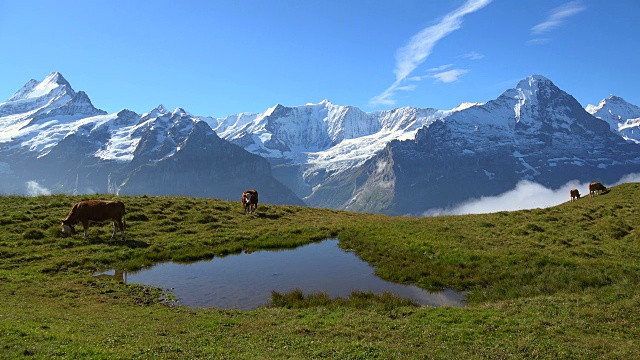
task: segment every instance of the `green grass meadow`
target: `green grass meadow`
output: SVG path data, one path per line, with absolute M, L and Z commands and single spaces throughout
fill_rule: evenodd
M 619 184 L 600 196 L 565 203 L 551 208 L 489 214 L 424 218 L 396 217 L 290 206 L 259 205 L 258 214 L 244 216 L 241 203 L 222 200 L 160 196 L 0 196 L 0 359 L 273 359 L 479 359 L 640 359 L 640 183 Z M 339 238 L 341 247 L 352 251 L 376 268 L 377 274 L 387 280 L 414 284 L 432 291 L 449 288 L 467 291 L 468 307 L 420 307 L 394 296 L 355 292 L 347 299 L 330 299 L 326 294 L 274 293 L 271 305 L 248 311 L 193 308 L 175 305 L 160 289 L 92 276 L 96 272 L 115 268 L 132 271 L 164 261 L 189 262 L 218 257 L 247 250 L 291 248 L 328 238 Z M 76 236 L 62 237 L 60 224 L 75 202 L 89 198 L 118 199 L 126 203 L 126 240 L 111 240 L 112 223 L 90 227 L 88 238 L 83 238 L 81 225 Z

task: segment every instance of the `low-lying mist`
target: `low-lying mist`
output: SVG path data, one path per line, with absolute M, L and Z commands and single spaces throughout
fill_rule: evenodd
M 51 195 L 51 191 L 48 189 L 40 185 L 38 182 L 34 181 L 28 181 L 26 184 L 26 191 L 28 196 L 30 196 Z
M 472 199 L 452 208 L 441 208 L 431 209 L 422 214 L 422 216 L 431 216 L 454 215 L 475 214 L 490 213 L 502 211 L 511 211 L 528 209 L 543 208 L 554 206 L 570 200 L 569 190 L 577 188 L 582 196 L 588 196 L 589 192 L 588 187 L 589 183 L 583 183 L 576 180 L 570 181 L 558 189 L 549 189 L 537 183 L 525 180 L 522 180 L 516 184 L 515 188 L 497 196 L 483 197 Z M 634 173 L 623 176 L 618 182 L 611 184 L 602 184 L 608 187 L 631 182 L 640 182 L 640 173 Z
M 427 210 L 420 216 L 432 216 L 478 214 L 498 212 L 551 207 L 570 200 L 569 190 L 577 188 L 582 196 L 589 196 L 588 183 L 583 183 L 577 180 L 570 181 L 558 189 L 550 189 L 532 181 L 522 180 L 516 184 L 514 189 L 496 196 L 489 196 L 471 199 L 461 204 L 451 208 L 436 208 Z M 30 181 L 25 184 L 27 196 L 51 195 L 51 191 L 34 181 Z M 634 173 L 623 176 L 619 181 L 612 184 L 604 183 L 606 187 L 632 182 L 640 182 L 640 173 Z

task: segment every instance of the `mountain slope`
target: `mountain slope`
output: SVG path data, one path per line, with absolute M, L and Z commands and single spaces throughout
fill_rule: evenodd
M 457 112 L 418 131 L 415 140 L 394 141 L 345 181 L 353 184 L 352 196 L 341 205 L 350 210 L 396 214 L 419 214 L 431 208 L 452 206 L 473 197 L 496 195 L 513 189 L 519 180 L 528 179 L 549 187 L 558 187 L 571 180 L 589 181 L 594 180 L 613 182 L 625 174 L 640 170 L 640 148 L 611 132 L 607 123 L 588 114 L 573 97 L 558 88 L 549 80 L 541 76 L 532 76 L 520 82 L 516 88 L 508 90 L 497 99 L 482 105 Z M 365 182 L 359 180 L 362 173 L 370 174 Z
M 341 173 L 364 163 L 393 140 L 413 138 L 417 130 L 435 120 L 457 110 L 445 111 L 430 109 L 405 108 L 367 113 L 354 107 L 335 105 L 326 100 L 318 104 L 310 104 L 294 107 L 275 106 L 260 114 L 241 114 L 221 119 L 204 118 L 220 136 L 256 154 L 263 156 L 271 162 L 275 176 L 302 197 L 308 197 L 321 188 L 323 183 L 332 177 L 340 177 Z
M 41 82 L 31 80 L 0 106 L 0 193 L 26 193 L 28 183 L 63 193 L 137 193 L 206 196 L 235 200 L 243 189 L 256 188 L 261 194 L 261 202 L 303 204 L 302 199 L 311 206 L 395 214 L 419 214 L 430 208 L 451 206 L 467 199 L 494 195 L 513 189 L 518 181 L 525 179 L 553 187 L 574 180 L 612 181 L 627 173 L 638 171 L 640 144 L 635 140 L 638 108 L 615 97 L 610 97 L 587 111 L 570 95 L 555 86 L 550 80 L 538 75 L 527 77 L 495 99 L 484 104 L 467 103 L 450 110 L 424 109 L 407 107 L 385 111 L 365 112 L 355 107 L 336 105 L 328 101 L 292 107 L 277 105 L 259 114 L 243 113 L 220 119 L 195 116 L 180 108 L 170 111 L 161 105 L 142 115 L 125 109 L 112 115 L 94 107 L 86 93 L 74 91 L 61 74 L 53 73 Z
M 303 205 L 304 203 L 282 184 L 270 176 L 270 165 L 266 160 L 224 140 L 220 139 L 206 123 L 197 120 L 185 135 L 184 140 L 174 147 L 175 151 L 156 161 L 146 161 L 142 164 L 134 167 L 132 171 L 125 171 L 117 192 L 124 195 L 145 193 L 152 195 L 179 195 L 217 198 L 231 200 L 237 200 L 244 190 L 251 188 L 259 189 L 262 202 L 276 204 L 286 204 Z M 159 150 L 162 146 L 153 149 Z
M 84 91 L 75 92 L 61 74 L 54 72 L 41 82 L 31 80 L 10 98 L 0 105 L 0 192 L 25 193 L 31 181 L 54 192 L 75 193 L 177 194 L 191 196 L 210 196 L 235 201 L 243 191 L 249 188 L 264 189 L 266 193 L 261 196 L 262 201 L 269 202 L 302 205 L 302 201 L 271 175 L 270 165 L 263 159 L 216 136 L 206 123 L 180 109 L 170 112 L 161 106 L 141 116 L 126 109 L 112 115 L 95 108 Z
M 612 131 L 619 133 L 626 139 L 640 144 L 640 107 L 629 103 L 619 97 L 611 95 L 607 99 L 603 99 L 597 106 L 588 105 L 585 110 L 594 116 L 607 122 Z

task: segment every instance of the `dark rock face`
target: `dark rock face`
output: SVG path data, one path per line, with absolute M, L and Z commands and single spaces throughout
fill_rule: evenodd
M 0 139 L 0 176 L 2 193 L 29 193 L 28 183 L 35 183 L 38 187 L 54 193 L 102 193 L 168 195 L 178 195 L 239 200 L 243 191 L 253 187 L 260 192 L 261 201 L 267 203 L 305 205 L 295 194 L 271 175 L 271 167 L 266 160 L 218 137 L 208 125 L 181 109 L 170 112 L 161 106 L 142 116 L 126 109 L 111 115 L 94 107 L 86 93 L 74 91 L 61 74 L 53 73 L 42 82 L 30 81 L 6 102 L 0 105 L 0 117 L 16 137 Z M 34 91 L 37 87 L 50 89 L 48 93 Z
M 129 171 L 123 171 L 122 180 L 117 193 L 126 194 L 174 195 L 220 198 L 228 200 L 239 200 L 243 191 L 252 188 L 258 189 L 261 201 L 266 203 L 303 205 L 304 203 L 287 188 L 272 177 L 269 164 L 265 159 L 247 152 L 243 149 L 221 139 L 203 122 L 197 122 L 180 148 L 175 154 L 156 162 L 147 162 Z
M 572 180 L 614 182 L 624 175 L 640 171 L 640 142 L 633 137 L 638 126 L 637 109 L 619 98 L 611 97 L 589 113 L 571 96 L 542 76 L 530 76 L 492 101 L 448 111 L 406 108 L 370 113 L 346 106 L 337 106 L 326 102 L 291 108 L 278 105 L 260 116 L 239 114 L 223 120 L 196 118 L 180 108 L 171 112 L 162 106 L 142 115 L 126 109 L 112 115 L 95 108 L 84 91 L 75 92 L 60 73 L 53 73 L 42 82 L 30 81 L 0 107 L 0 193 L 27 193 L 27 182 L 33 182 L 55 193 L 105 193 L 197 196 L 239 200 L 243 190 L 257 189 L 263 203 L 303 205 L 302 198 L 311 206 L 402 215 L 419 215 L 430 209 L 452 207 L 472 198 L 497 195 L 513 189 L 521 180 L 529 180 L 551 188 L 559 187 Z M 231 128 L 226 140 L 220 138 L 205 121 L 218 126 L 219 132 Z M 308 161 L 324 150 L 332 150 L 319 162 Z M 386 135 L 398 131 L 412 136 L 395 136 L 392 142 Z M 622 118 L 626 133 L 616 133 Z M 375 154 L 366 146 L 374 143 L 379 152 Z
M 530 98 L 520 99 L 509 91 L 497 99 L 482 106 L 467 109 L 421 129 L 414 140 L 392 142 L 372 159 L 340 180 L 342 186 L 349 185 L 352 191 L 342 197 L 340 206 L 357 211 L 418 215 L 432 208 L 446 208 L 479 196 L 494 196 L 513 189 L 520 180 L 527 179 L 552 188 L 561 186 L 572 180 L 614 182 L 626 174 L 640 171 L 640 146 L 629 143 L 610 131 L 608 124 L 588 114 L 575 99 L 545 79 L 538 81 Z M 321 201 L 318 197 L 307 202 Z M 519 106 L 520 113 L 513 112 Z

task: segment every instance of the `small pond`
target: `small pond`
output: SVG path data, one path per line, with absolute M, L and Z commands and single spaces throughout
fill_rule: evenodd
M 359 258 L 355 253 L 342 250 L 338 245 L 338 240 L 326 240 L 321 242 L 307 245 L 291 250 L 264 250 L 246 254 L 230 255 L 189 264 L 163 263 L 141 271 L 125 274 L 127 283 L 138 283 L 172 290 L 173 295 L 179 299 L 180 304 L 190 307 L 212 307 L 224 309 L 239 309 L 246 310 L 270 303 L 272 290 L 283 294 L 299 288 L 305 294 L 324 292 L 333 298 L 338 297 L 347 298 L 353 290 L 370 291 L 377 294 L 390 292 L 402 297 L 411 299 L 420 305 L 461 307 L 466 305 L 463 300 L 464 293 L 448 290 L 432 293 L 413 285 L 405 285 L 385 281 L 374 274 L 374 268 Z

